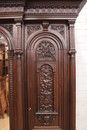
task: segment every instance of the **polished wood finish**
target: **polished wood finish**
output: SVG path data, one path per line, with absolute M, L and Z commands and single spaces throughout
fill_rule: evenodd
M 13 0 L 9 1 L 7 0 L 0 3 L 0 33 L 2 33 L 6 39 L 8 43 L 9 49 L 8 53 L 9 69 L 9 99 L 10 105 L 9 103 L 10 115 L 10 130 L 38 130 L 38 129 L 42 130 L 46 129 L 51 130 L 49 129 L 62 130 L 75 130 L 75 102 L 76 98 L 75 81 L 75 54 L 74 29 L 74 24 L 76 19 L 78 15 L 78 11 L 83 7 L 81 6 L 86 2 L 81 0 L 64 0 L 66 1 L 55 0 L 55 2 L 52 0 L 43 2 L 39 0 L 37 1 L 33 0 L 27 1 L 29 0 L 20 0 L 15 1 Z

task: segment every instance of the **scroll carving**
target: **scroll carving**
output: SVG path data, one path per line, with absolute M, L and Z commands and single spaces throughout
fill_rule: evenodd
M 40 122 L 41 123 L 44 125 L 48 125 L 54 121 L 56 117 L 56 115 L 46 114 L 45 115 L 41 114 L 43 115 L 38 115 L 38 119 Z
M 13 35 L 13 25 L 9 25 L 5 24 L 7 25 L 0 25 L 3 27 L 9 32 L 10 32 L 11 35 Z
M 52 25 L 51 24 L 50 29 L 58 31 L 65 39 L 65 30 L 64 25 Z
M 54 103 L 53 98 L 54 96 L 53 91 L 54 93 L 53 88 L 53 81 L 54 83 L 53 75 L 53 71 L 51 66 L 47 65 L 43 65 L 40 69 L 40 112 L 52 112 L 54 110 L 53 101 Z
M 41 25 L 28 25 L 27 28 L 27 35 L 29 36 L 36 31 L 41 30 L 42 29 Z
M 53 44 L 48 41 L 43 41 L 40 43 L 39 44 L 36 50 L 37 52 L 37 59 L 40 60 L 55 60 L 56 55 L 55 52 L 55 48 Z

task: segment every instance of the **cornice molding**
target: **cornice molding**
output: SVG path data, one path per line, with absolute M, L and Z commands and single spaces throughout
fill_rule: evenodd
M 4 13 L 4 12 L 8 13 L 12 12 L 10 13 L 17 12 L 23 12 L 24 10 L 24 8 L 22 7 L 0 7 L 0 13 Z
M 16 1 L 11 1 L 5 2 L 7 1 L 4 1 L 0 2 L 0 7 L 20 7 L 20 6 L 24 7 L 25 5 L 25 1 L 19 1 L 21 2 L 18 1 L 14 2 Z

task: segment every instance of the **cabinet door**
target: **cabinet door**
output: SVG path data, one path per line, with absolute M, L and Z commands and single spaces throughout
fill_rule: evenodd
M 65 110 L 67 109 L 67 69 L 67 58 L 65 59 L 67 53 L 60 47 L 58 47 L 60 41 L 56 42 L 56 40 L 51 38 L 46 35 L 49 33 L 45 32 L 44 34 L 38 35 L 39 38 L 29 43 L 29 48 L 28 46 L 26 55 L 27 63 L 27 78 L 28 98 L 28 124 L 29 130 L 36 129 L 44 130 L 47 129 L 65 130 L 64 127 L 64 115 L 66 115 L 67 114 Z M 66 80 L 65 82 L 63 81 Z

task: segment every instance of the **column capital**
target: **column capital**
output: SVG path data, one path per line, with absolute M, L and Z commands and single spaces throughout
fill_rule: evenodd
M 23 19 L 21 18 L 15 18 L 14 20 L 16 24 L 17 25 L 21 25 L 21 24 L 23 21 Z
M 19 59 L 23 53 L 24 52 L 20 49 L 16 49 L 14 52 L 14 54 L 16 54 Z
M 14 55 L 14 50 L 8 50 L 8 57 L 13 57 Z
M 72 57 L 74 57 L 76 53 L 76 50 L 73 48 L 69 50 L 68 54 Z

